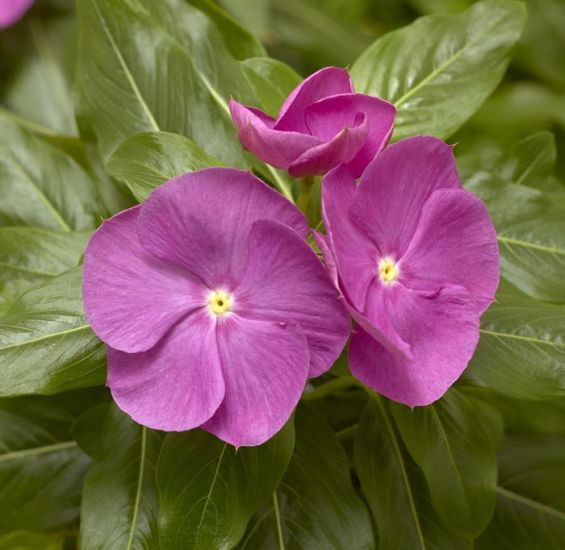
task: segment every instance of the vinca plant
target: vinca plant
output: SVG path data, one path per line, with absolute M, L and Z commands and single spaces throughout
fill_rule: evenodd
M 565 170 L 555 151 L 565 148 L 565 5 L 558 0 L 380 0 L 219 0 L 0 0 L 0 549 L 346 550 L 562 549 L 565 536 Z

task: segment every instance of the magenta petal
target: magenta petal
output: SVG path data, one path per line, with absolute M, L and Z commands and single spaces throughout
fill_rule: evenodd
M 462 286 L 466 288 L 477 302 L 480 314 L 494 301 L 494 296 L 499 280 L 499 257 L 496 233 L 488 212 L 482 201 L 469 192 L 461 190 L 442 189 L 434 192 L 424 206 L 416 233 L 406 253 L 400 263 L 403 284 L 412 288 L 431 289 L 447 285 Z
M 373 241 L 383 256 L 390 256 L 396 260 L 405 252 L 415 232 L 423 205 L 435 190 L 442 188 L 462 189 L 451 146 L 434 137 L 420 136 L 402 140 L 384 149 L 369 165 L 361 177 L 359 186 L 350 213 L 351 218 Z
M 305 118 L 305 113 L 308 106 L 325 97 L 340 94 L 354 93 L 350 76 L 345 69 L 334 67 L 327 67 L 318 71 L 307 78 L 289 95 L 281 108 L 275 127 L 278 130 L 290 131 L 304 133 L 309 133 Z
M 397 285 L 402 290 L 402 295 L 395 308 L 390 310 L 391 320 L 403 338 L 411 343 L 414 356 L 412 360 L 393 355 L 359 326 L 352 336 L 349 354 L 349 364 L 352 374 L 371 388 L 391 399 L 413 407 L 427 405 L 440 398 L 462 373 L 472 356 L 479 339 L 479 317 L 475 310 L 475 306 L 464 289 L 447 289 L 428 297 Z
M 23 17 L 23 16 L 36 0 L 0 0 L 0 28 L 5 28 L 11 26 Z
M 350 307 L 350 312 L 356 321 L 366 326 L 387 348 L 395 353 L 410 355 L 410 347 L 396 332 L 386 318 L 373 317 L 368 321 L 366 314 L 368 292 L 378 274 L 379 252 L 371 241 L 355 227 L 349 218 L 349 208 L 354 199 L 356 190 L 355 180 L 347 168 L 342 166 L 335 169 L 324 178 L 322 188 L 322 206 L 324 220 L 340 279 L 340 285 Z M 373 326 L 367 326 L 366 322 Z
M 198 427 L 213 415 L 224 398 L 224 385 L 216 337 L 216 322 L 206 309 L 192 314 L 178 323 L 156 346 L 147 352 L 131 354 L 109 349 L 108 369 L 108 385 L 118 406 L 137 422 L 151 428 L 167 431 L 183 431 Z
M 342 301 L 323 266 L 309 245 L 286 226 L 273 221 L 258 221 L 254 225 L 250 235 L 250 249 L 248 269 L 236 293 L 236 314 L 248 318 L 298 324 L 306 337 L 310 352 L 310 376 L 318 376 L 330 368 L 342 351 L 350 332 L 350 322 Z
M 295 132 L 284 132 L 272 129 L 272 119 L 260 111 L 242 105 L 233 100 L 230 103 L 230 110 L 235 124 L 238 129 L 240 142 L 246 150 L 250 151 L 263 161 L 282 169 L 287 169 L 290 164 L 307 150 L 321 144 L 320 140 L 309 135 Z
M 83 276 L 83 291 L 84 305 L 88 321 L 95 333 L 105 342 L 114 348 L 129 352 L 145 351 L 155 345 L 169 328 L 183 315 L 206 304 L 207 290 L 199 281 L 186 272 L 149 254 L 141 248 L 137 234 L 137 222 L 141 207 L 137 206 L 120 213 L 103 223 L 90 240 L 85 253 Z
M 253 222 L 260 219 L 275 219 L 287 225 L 305 239 L 307 232 L 307 223 L 302 213 L 290 202 L 260 180 L 249 173 L 233 169 L 212 168 L 179 176 L 156 189 L 142 206 L 139 223 L 139 237 L 143 247 L 156 256 L 174 263 L 199 276 L 209 289 L 227 286 L 226 291 L 236 285 L 246 268 L 248 247 L 247 236 Z
M 324 174 L 336 166 L 343 163 L 347 163 L 356 157 L 359 152 L 366 142 L 368 134 L 368 124 L 364 115 L 359 125 L 342 129 L 335 137 L 328 142 L 309 149 L 297 158 L 288 168 L 289 174 L 294 177 L 300 177 Z
M 368 133 L 363 146 L 354 158 L 348 161 L 348 165 L 354 176 L 359 177 L 378 152 L 386 145 L 392 133 L 396 111 L 393 105 L 386 101 L 374 97 L 361 94 L 344 94 L 325 98 L 309 106 L 306 110 L 306 121 L 311 134 L 325 141 L 332 139 L 343 128 L 349 128 L 353 127 L 358 116 L 363 114 L 367 121 Z
M 217 329 L 218 345 L 226 387 L 224 400 L 213 417 L 201 427 L 236 447 L 258 445 L 266 441 L 283 427 L 299 400 L 307 379 L 309 359 L 307 342 L 299 327 L 291 323 L 256 321 L 240 318 L 236 315 L 231 315 L 219 321 Z

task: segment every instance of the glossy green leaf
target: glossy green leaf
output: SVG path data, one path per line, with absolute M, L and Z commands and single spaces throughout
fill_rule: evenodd
M 499 487 L 497 493 L 497 504 L 493 521 L 476 543 L 477 550 L 497 550 L 501 549 L 524 550 L 538 549 L 557 550 L 562 548 L 565 537 L 565 502 L 563 492 L 563 480 L 565 476 L 565 436 L 526 436 L 510 436 L 499 453 Z
M 474 113 L 500 82 L 508 64 L 512 48 L 519 38 L 525 21 L 525 10 L 522 3 L 509 0 L 485 0 L 474 5 L 466 12 L 456 15 L 437 14 L 421 18 L 408 27 L 390 33 L 379 39 L 362 54 L 352 66 L 351 72 L 357 91 L 381 97 L 394 103 L 397 108 L 394 137 L 398 139 L 417 134 L 429 134 L 444 138 L 449 137 Z
M 90 229 L 96 227 L 106 212 L 94 183 L 72 158 L 37 137 L 0 116 L 0 208 L 0 225 L 23 225 L 63 231 Z
M 295 417 L 296 443 L 294 453 L 287 470 L 269 505 L 259 511 L 250 523 L 246 535 L 238 548 L 248 550 L 283 548 L 288 550 L 310 548 L 342 548 L 369 549 L 374 548 L 370 517 L 365 505 L 358 496 L 352 486 L 349 462 L 333 430 L 312 406 L 302 404 L 297 410 Z
M 81 448 L 99 462 L 92 466 L 86 477 L 82 498 L 81 548 L 85 550 L 93 549 L 136 548 L 159 548 L 157 519 L 158 511 L 158 497 L 155 482 L 155 469 L 163 435 L 139 425 L 134 422 L 114 405 L 104 404 L 90 409 L 79 418 L 74 430 L 75 437 Z
M 453 550 L 461 548 L 470 549 L 471 544 L 448 533 L 434 513 L 422 475 L 410 458 L 404 447 L 387 404 L 383 398 L 374 394 L 368 402 L 360 421 L 356 435 L 354 455 L 356 470 L 361 483 L 361 488 L 367 500 L 376 523 L 380 550 L 411 550 L 438 549 Z
M 65 400 L 65 396 L 55 398 L 25 397 L 10 399 L 0 399 L 0 533 L 22 530 L 48 531 L 56 529 L 78 518 L 80 507 L 80 496 L 84 475 L 90 464 L 90 459 L 78 448 L 70 430 L 76 417 L 66 408 L 57 402 Z
M 283 103 L 292 90 L 299 85 L 302 80 L 301 76 L 283 62 L 271 58 L 263 57 L 247 59 L 242 62 L 244 73 L 252 86 L 263 110 L 272 116 L 276 118 Z
M 8 298 L 16 296 L 28 288 L 40 284 L 69 269 L 78 265 L 89 237 L 90 232 L 60 232 L 28 227 L 0 227 L 0 298 Z
M 412 410 L 404 405 L 390 404 L 393 415 L 402 438 L 413 459 L 421 467 L 427 482 L 433 506 L 447 529 L 463 537 L 471 539 L 483 531 L 491 519 L 494 509 L 497 478 L 496 455 L 494 442 L 489 434 L 486 419 L 474 401 L 452 388 L 442 399 L 426 407 L 418 407 Z
M 81 268 L 76 268 L 60 275 L 35 288 L 30 289 L 16 300 L 0 317 L 0 396 L 9 396 L 33 393 L 46 394 L 95 385 L 103 384 L 105 379 L 106 354 L 104 345 L 95 336 L 88 325 L 84 315 L 81 294 Z
M 565 329 L 565 306 L 540 303 L 529 298 L 507 283 L 502 282 L 496 296 L 496 301 L 483 316 L 481 320 L 481 338 L 477 349 L 465 374 L 467 378 L 475 383 L 487 386 L 507 395 L 524 399 L 544 399 L 565 396 L 565 343 L 563 336 Z
M 143 201 L 158 186 L 176 176 L 189 172 L 213 166 L 222 166 L 221 162 L 207 154 L 196 144 L 188 138 L 180 135 L 164 132 L 138 134 L 128 139 L 119 146 L 110 158 L 107 164 L 108 172 L 113 176 L 125 182 L 138 200 Z
M 283 476 L 293 451 L 294 441 L 294 432 L 291 422 L 268 442 L 258 447 L 243 447 L 236 450 L 207 432 L 196 430 L 179 434 L 168 434 L 164 442 L 157 466 L 157 483 L 160 499 L 159 521 L 161 541 L 164 548 L 186 547 L 195 550 L 223 549 L 232 548 L 243 536 L 248 521 L 257 510 L 268 501 Z
M 116 3 L 111 0 L 78 0 L 77 5 L 80 33 L 78 71 L 77 75 L 81 120 L 93 128 L 105 160 L 120 143 L 133 134 L 145 132 L 170 131 L 188 136 L 211 154 L 232 165 L 247 166 L 226 104 L 230 93 L 246 99 L 250 90 L 237 62 L 228 56 L 220 36 L 205 14 L 181 0 L 166 0 L 156 3 L 151 0 L 134 0 Z

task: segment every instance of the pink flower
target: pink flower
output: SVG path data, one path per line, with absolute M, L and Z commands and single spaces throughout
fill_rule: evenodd
M 364 173 L 358 186 L 347 170 L 338 167 L 324 178 L 322 190 L 323 214 L 328 237 L 317 236 L 333 278 L 343 293 L 350 311 L 357 324 L 350 344 L 349 361 L 351 372 L 364 383 L 393 400 L 412 406 L 428 404 L 440 398 L 462 373 L 473 354 L 479 339 L 479 318 L 493 300 L 499 279 L 499 260 L 496 234 L 486 208 L 480 200 L 462 188 L 456 169 L 451 147 L 433 137 L 417 137 L 403 140 L 389 147 L 377 156 Z
M 212 168 L 178 177 L 155 190 L 148 200 L 107 220 L 92 237 L 84 257 L 84 299 L 87 318 L 96 334 L 109 346 L 108 383 L 117 405 L 139 423 L 165 431 L 182 431 L 200 426 L 235 446 L 261 444 L 282 428 L 298 401 L 307 378 L 325 373 L 339 355 L 351 330 L 347 314 L 323 266 L 304 239 L 308 232 L 305 218 L 296 207 L 251 174 L 232 169 Z
M 239 138 L 243 146 L 265 162 L 287 171 L 293 178 L 323 174 L 340 164 L 346 164 L 355 176 L 359 176 L 378 151 L 385 146 L 392 132 L 395 114 L 395 109 L 390 103 L 374 97 L 355 93 L 351 80 L 346 70 L 329 66 L 315 73 L 305 80 L 288 96 L 276 120 L 255 108 L 244 106 L 232 100 L 230 106 L 232 117 L 239 131 Z
M 0 0 L 0 28 L 6 28 L 14 24 L 21 19 L 28 10 L 31 7 L 35 0 Z

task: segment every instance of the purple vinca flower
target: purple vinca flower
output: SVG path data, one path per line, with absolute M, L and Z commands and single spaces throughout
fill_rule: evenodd
M 11 26 L 21 19 L 34 2 L 36 0 L 0 0 L 0 28 L 5 28 Z
M 239 138 L 243 146 L 265 162 L 287 171 L 292 177 L 300 177 L 324 174 L 340 164 L 346 164 L 355 176 L 359 176 L 378 151 L 385 146 L 392 132 L 396 109 L 390 103 L 374 97 L 355 93 L 350 77 L 346 70 L 329 66 L 315 73 L 305 80 L 288 96 L 276 120 L 255 108 L 244 106 L 232 100 L 230 106 L 232 117 L 239 132 Z
M 262 444 L 285 424 L 299 399 L 307 378 L 325 373 L 339 355 L 350 332 L 349 317 L 325 269 L 305 240 L 308 230 L 304 215 L 292 204 L 249 173 L 231 169 L 212 168 L 177 177 L 155 190 L 146 202 L 109 218 L 96 232 L 85 251 L 83 296 L 87 318 L 94 331 L 108 346 L 108 384 L 117 405 L 139 423 L 164 431 L 181 431 L 200 426 L 235 446 Z
M 462 373 L 473 354 L 479 339 L 479 318 L 493 300 L 499 279 L 499 257 L 495 230 L 485 207 L 479 199 L 462 188 L 456 169 L 451 147 L 433 137 L 414 137 L 397 142 L 378 155 L 363 174 L 358 187 L 348 171 L 339 167 L 325 177 L 322 188 L 323 214 L 328 236 L 316 236 L 335 282 L 343 293 L 352 316 L 357 323 L 350 343 L 349 362 L 351 372 L 364 383 L 393 400 L 412 406 L 426 405 L 440 398 Z

